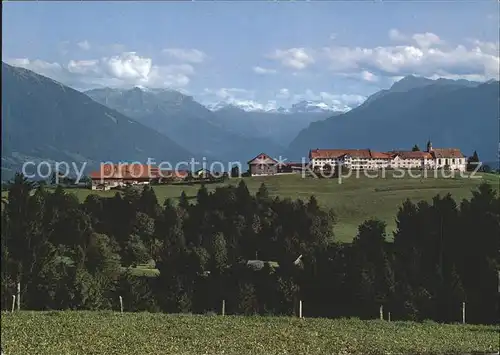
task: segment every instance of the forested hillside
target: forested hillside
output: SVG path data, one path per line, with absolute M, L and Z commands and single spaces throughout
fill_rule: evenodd
M 499 266 L 500 198 L 488 183 L 480 185 L 469 200 L 455 201 L 451 195 L 436 196 L 431 203 L 406 201 L 395 213 L 397 228 L 393 242 L 388 242 L 384 223 L 373 218 L 361 224 L 352 244 L 335 243 L 335 212 L 320 208 L 314 196 L 308 202 L 270 197 L 264 184 L 253 197 L 242 180 L 238 186 L 221 187 L 210 193 L 202 186 L 197 193 L 196 201 L 191 201 L 183 192 L 177 205 L 171 200 L 160 202 L 150 187 L 140 191 L 130 188 L 109 198 L 91 195 L 82 203 L 59 187 L 52 194 L 40 186 L 33 192 L 30 184 L 19 174 L 10 187 L 8 200 L 4 201 L 2 217 L 2 309 L 9 308 L 18 280 L 21 284 L 22 309 L 116 309 L 119 295 L 126 299 L 129 310 L 201 313 L 218 309 L 224 298 L 228 314 L 292 314 L 300 298 L 307 306 L 306 316 L 375 318 L 381 305 L 396 319 L 432 319 L 437 321 L 454 322 L 461 319 L 460 305 L 466 299 L 468 323 L 494 323 L 497 297 L 497 270 Z M 159 277 L 140 277 L 123 271 L 122 267 L 137 265 L 154 260 L 159 271 Z

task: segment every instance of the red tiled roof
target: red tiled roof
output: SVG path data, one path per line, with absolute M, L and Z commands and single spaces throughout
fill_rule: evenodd
M 264 153 L 261 153 L 249 161 L 248 160 L 248 164 L 263 164 L 265 160 L 269 161 L 269 163 L 277 164 L 279 162 L 272 158 L 268 155 Z M 258 161 L 260 162 L 257 162 Z
M 95 180 L 99 179 L 128 180 L 140 180 L 171 176 L 173 174 L 177 177 L 183 177 L 187 176 L 188 171 L 177 171 L 161 170 L 157 167 L 139 164 L 102 164 L 100 170 L 89 173 L 90 178 Z
M 403 159 L 432 159 L 432 155 L 431 154 L 427 152 L 417 151 L 395 151 L 394 150 L 393 155 L 394 156 L 398 155 L 399 156 Z
M 316 149 L 310 151 L 310 159 L 319 158 L 336 159 L 343 156 L 348 155 L 353 157 L 362 158 L 371 158 L 370 149 Z
M 439 149 L 434 149 L 430 152 L 420 151 L 402 151 L 380 152 L 372 151 L 369 149 L 315 149 L 310 151 L 309 156 L 310 159 L 337 159 L 347 155 L 358 158 L 373 159 L 391 159 L 397 155 L 404 159 L 422 159 L 445 158 L 463 158 L 463 156 L 459 149 L 451 148 L 446 148 L 442 149 L 438 148 Z
M 327 158 L 328 159 L 334 159 L 338 158 L 347 154 L 354 155 L 352 154 L 357 153 L 361 150 L 349 149 L 314 149 L 316 150 L 311 150 L 309 155 L 311 159 L 318 158 L 323 159 Z M 368 150 L 365 151 L 369 154 Z
M 434 148 L 431 152 L 434 157 L 437 158 L 462 158 L 465 156 L 461 153 L 460 149 L 452 148 Z
M 383 152 L 377 152 L 371 151 L 371 157 L 374 159 L 391 159 L 393 155 L 391 153 Z

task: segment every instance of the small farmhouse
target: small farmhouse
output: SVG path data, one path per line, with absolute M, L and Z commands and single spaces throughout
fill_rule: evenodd
M 135 164 L 101 164 L 100 171 L 95 171 L 90 173 L 90 178 L 92 182 L 91 187 L 92 190 L 107 190 L 121 186 L 136 184 L 148 184 L 151 178 L 154 174 L 151 167 L 147 165 Z
M 257 156 L 248 162 L 249 167 L 249 171 L 252 176 L 267 175 L 285 174 L 298 173 L 305 169 L 305 163 L 287 162 L 285 160 L 281 161 L 271 158 L 268 154 L 262 153 Z
M 91 180 L 91 190 L 108 190 L 112 188 L 121 187 L 129 185 L 134 185 L 149 184 L 152 182 L 160 183 L 165 181 L 178 180 L 184 180 L 188 175 L 188 171 L 179 171 L 161 170 L 157 167 L 149 165 L 135 164 L 101 164 L 100 170 L 98 171 L 91 172 L 89 176 Z
M 278 161 L 272 158 L 268 155 L 264 153 L 261 153 L 248 162 L 250 174 L 253 176 L 256 175 L 273 175 L 278 173 Z

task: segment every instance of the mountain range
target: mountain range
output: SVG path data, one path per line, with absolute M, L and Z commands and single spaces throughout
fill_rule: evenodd
M 20 171 L 24 162 L 57 161 L 73 162 L 77 163 L 86 162 L 89 169 L 94 168 L 102 161 L 146 162 L 149 157 L 160 161 L 188 161 L 193 154 L 158 132 L 110 108 L 98 103 L 79 91 L 72 89 L 53 80 L 28 70 L 8 65 L 2 62 L 2 180 L 10 178 L 15 172 Z
M 471 155 L 476 149 L 482 161 L 494 161 L 498 160 L 499 119 L 499 81 L 491 81 L 484 83 L 445 79 L 433 80 L 410 76 L 394 84 L 390 89 L 377 92 L 366 100 L 362 105 L 344 114 L 321 121 L 311 123 L 307 128 L 302 130 L 289 146 L 286 155 L 293 159 L 299 159 L 307 154 L 310 149 L 321 148 L 370 148 L 376 150 L 387 150 L 410 149 L 415 143 L 423 147 L 429 138 L 435 147 L 451 147 L 460 148 L 465 155 Z
M 273 154 L 278 154 L 285 148 L 269 140 L 258 137 L 247 137 L 237 132 L 231 132 L 219 124 L 216 114 L 199 103 L 191 97 L 176 91 L 160 89 L 151 89 L 145 90 L 137 87 L 129 90 L 111 89 L 96 89 L 84 92 L 92 99 L 142 123 L 168 137 L 191 152 L 204 156 L 211 156 L 222 161 L 244 161 L 250 156 L 258 154 L 254 150 L 256 146 Z
M 214 104 L 207 104 L 206 107 L 213 111 L 218 111 L 230 107 L 237 108 L 247 112 L 256 112 L 277 113 L 284 114 L 307 113 L 326 113 L 337 112 L 342 113 L 337 108 L 322 101 L 318 100 L 302 100 L 286 108 L 282 106 L 277 107 L 273 104 L 262 105 L 251 101 L 243 101 L 229 102 L 221 101 Z
M 145 161 L 149 158 L 173 163 L 205 157 L 209 160 L 245 162 L 261 152 L 275 156 L 282 155 L 290 161 L 306 157 L 311 148 L 370 148 L 376 150 L 410 149 L 415 143 L 422 147 L 429 138 L 435 147 L 457 147 L 470 156 L 475 149 L 483 161 L 497 161 L 499 129 L 498 120 L 499 81 L 483 83 L 443 79 L 433 80 L 411 76 L 394 83 L 391 88 L 375 93 L 359 106 L 347 112 L 336 112 L 320 102 L 304 101 L 285 109 L 265 110 L 226 104 L 206 107 L 189 96 L 173 90 L 136 88 L 128 89 L 95 89 L 83 93 L 34 72 L 2 63 L 2 180 L 7 179 L 27 161 L 48 161 L 87 162 L 89 168 L 103 161 Z
M 180 145 L 195 153 L 214 156 L 223 161 L 242 161 L 263 151 L 273 155 L 281 154 L 298 132 L 312 122 L 337 114 L 326 107 L 318 108 L 318 103 L 305 101 L 284 112 L 255 110 L 248 107 L 243 108 L 232 105 L 219 105 L 215 107 L 206 107 L 196 101 L 191 97 L 176 91 L 165 89 L 147 89 L 136 87 L 132 89 L 95 89 L 84 92 L 92 99 L 140 122 L 167 136 Z

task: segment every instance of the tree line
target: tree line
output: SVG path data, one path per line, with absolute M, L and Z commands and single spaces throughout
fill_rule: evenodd
M 2 200 L 1 259 L 2 309 L 9 309 L 18 283 L 21 287 L 21 308 L 36 310 L 61 309 L 119 309 L 118 298 L 123 297 L 125 309 L 129 311 L 219 313 L 224 299 L 227 314 L 253 314 L 286 315 L 296 314 L 298 300 L 304 301 L 304 317 L 347 317 L 376 318 L 381 304 L 397 320 L 433 320 L 443 322 L 455 322 L 461 319 L 461 303 L 467 303 L 467 321 L 473 323 L 495 323 L 497 307 L 497 271 L 500 265 L 500 195 L 486 182 L 472 192 L 471 198 L 457 203 L 450 194 L 434 197 L 431 202 L 403 202 L 396 214 L 397 229 L 391 237 L 387 232 L 385 222 L 371 218 L 360 225 L 352 243 L 338 243 L 335 239 L 335 211 L 323 209 L 313 195 L 307 201 L 271 197 L 264 183 L 253 196 L 242 179 L 237 186 L 218 187 L 211 193 L 202 185 L 195 196 L 189 197 L 183 192 L 177 201 L 168 199 L 161 205 L 152 188 L 146 186 L 142 189 L 128 188 L 112 197 L 89 195 L 83 203 L 59 186 L 52 192 L 41 186 L 34 187 L 19 173 L 8 186 L 8 199 Z M 159 276 L 138 275 L 135 267 L 153 261 L 159 272 Z

